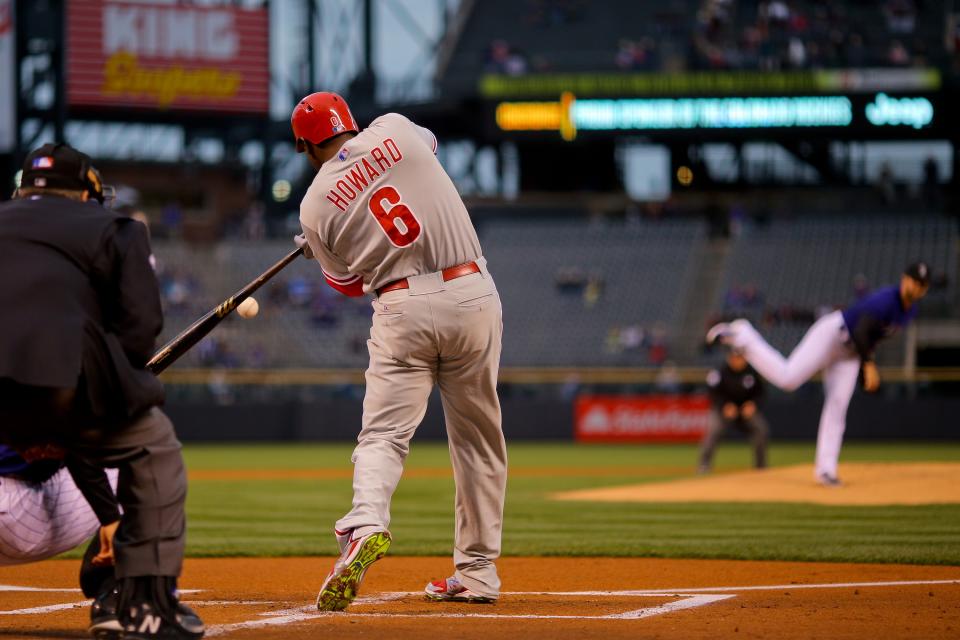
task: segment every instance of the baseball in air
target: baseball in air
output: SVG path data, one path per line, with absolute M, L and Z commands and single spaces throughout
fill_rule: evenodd
M 237 313 L 244 318 L 253 318 L 259 313 L 259 305 L 255 298 L 251 297 L 248 297 L 237 306 Z

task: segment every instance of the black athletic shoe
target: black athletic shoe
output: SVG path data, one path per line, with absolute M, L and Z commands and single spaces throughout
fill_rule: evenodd
M 838 477 L 823 473 L 818 476 L 817 481 L 821 486 L 830 487 L 839 487 L 844 486 L 842 482 Z
M 119 640 L 122 635 L 123 628 L 119 621 L 117 611 L 119 595 L 119 588 L 114 580 L 110 579 L 108 584 L 104 584 L 104 589 L 100 595 L 96 597 L 91 607 L 91 624 L 88 630 L 93 637 L 99 640 Z
M 158 576 L 129 578 L 123 581 L 120 590 L 119 608 L 124 640 L 196 640 L 204 635 L 205 627 L 199 616 L 187 606 L 179 602 L 175 593 L 175 578 Z

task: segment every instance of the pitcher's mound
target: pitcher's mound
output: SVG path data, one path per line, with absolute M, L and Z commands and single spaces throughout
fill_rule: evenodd
M 551 497 L 561 500 L 579 500 L 617 502 L 797 502 L 833 505 L 908 505 L 943 503 L 960 503 L 960 463 L 853 463 L 841 465 L 840 474 L 843 485 L 839 487 L 824 487 L 814 482 L 811 465 L 801 465 L 763 470 L 723 473 L 673 481 L 556 493 Z

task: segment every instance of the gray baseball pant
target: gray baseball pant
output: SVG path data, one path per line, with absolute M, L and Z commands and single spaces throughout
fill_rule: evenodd
M 754 451 L 754 467 L 759 468 L 765 468 L 767 463 L 766 456 L 769 428 L 768 423 L 758 410 L 750 419 L 725 420 L 718 408 L 712 408 L 708 427 L 700 446 L 700 459 L 699 464 L 701 469 L 711 469 L 716 445 L 724 430 L 730 426 L 750 433 L 751 441 Z
M 410 289 L 389 292 L 374 301 L 362 429 L 352 459 L 355 465 L 353 509 L 335 525 L 339 531 L 354 530 L 357 536 L 389 528 L 391 498 L 399 482 L 410 441 L 425 414 L 428 399 L 434 384 L 440 388 L 456 489 L 454 563 L 458 580 L 473 592 L 486 597 L 498 597 L 501 584 L 494 563 L 500 554 L 503 510 L 507 472 L 507 459 L 496 387 L 501 348 L 502 320 L 500 300 L 493 281 L 481 258 L 481 272 L 444 282 L 438 273 L 409 278 Z
M 82 435 L 73 450 L 98 466 L 119 469 L 117 496 L 123 511 L 121 522 L 114 539 L 117 578 L 141 576 L 179 576 L 182 569 L 186 533 L 184 508 L 187 486 L 186 473 L 179 442 L 170 419 L 158 408 L 152 408 L 124 427 L 99 434 L 95 439 L 87 439 Z

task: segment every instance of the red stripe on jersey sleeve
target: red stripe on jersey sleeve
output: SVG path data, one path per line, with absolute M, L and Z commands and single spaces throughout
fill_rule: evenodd
M 333 280 L 328 277 L 324 277 L 329 286 L 346 296 L 351 297 L 361 297 L 364 295 L 363 286 L 363 281 L 359 277 L 347 284 L 340 283 Z

